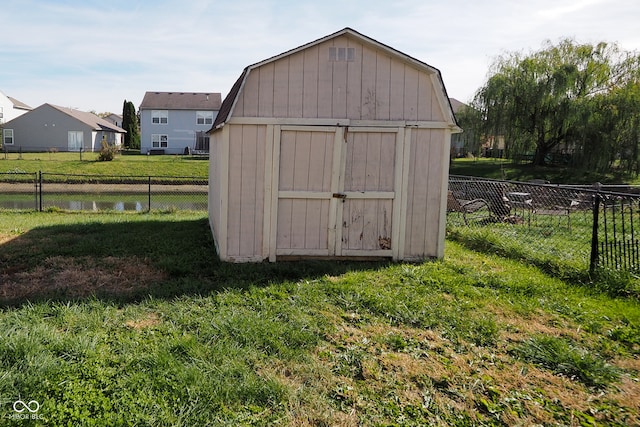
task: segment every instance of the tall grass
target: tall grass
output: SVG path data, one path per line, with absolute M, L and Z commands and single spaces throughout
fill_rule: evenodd
M 0 420 L 15 424 L 13 402 L 36 400 L 40 405 L 34 425 L 138 425 L 142 426 L 267 425 L 547 425 L 581 423 L 632 425 L 640 423 L 638 373 L 640 305 L 635 299 L 617 297 L 555 277 L 529 263 L 471 249 L 448 240 L 444 260 L 415 264 L 328 262 L 320 261 L 240 265 L 220 263 L 215 257 L 206 217 L 201 213 L 111 214 L 19 213 L 0 213 L 0 378 Z

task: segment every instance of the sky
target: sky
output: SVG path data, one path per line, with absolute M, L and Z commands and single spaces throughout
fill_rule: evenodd
M 571 38 L 581 43 L 616 42 L 623 50 L 640 51 L 640 1 L 636 0 L 351 0 L 152 0 L 3 0 L 0 10 L 0 91 L 33 107 L 48 103 L 87 111 L 121 113 L 124 99 L 133 102 L 137 109 L 146 91 L 203 92 L 221 92 L 223 99 L 245 67 L 348 27 L 432 66 L 440 70 L 449 96 L 467 103 L 486 81 L 490 67 L 497 57 L 512 52 L 533 52 L 541 49 L 545 40 L 555 43 L 564 38 Z

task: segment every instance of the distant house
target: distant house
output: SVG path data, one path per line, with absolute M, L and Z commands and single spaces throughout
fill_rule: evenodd
M 453 134 L 451 138 L 451 153 L 452 157 L 462 157 L 464 154 L 464 133 L 459 133 L 457 134 Z M 460 111 L 468 106 L 462 102 L 454 98 L 449 98 L 455 116 L 457 116 Z
M 104 117 L 104 119 L 121 128 L 123 127 L 123 119 L 122 115 L 114 114 L 116 113 L 112 113 L 107 116 Z
M 9 121 L 31 110 L 31 107 L 11 97 L 6 95 L 0 90 L 0 125 Z
M 214 122 L 222 102 L 220 93 L 157 92 L 146 92 L 139 109 L 140 115 L 141 141 L 141 153 L 154 154 L 182 154 L 186 151 L 200 153 L 209 153 L 209 137 L 207 133 Z
M 50 104 L 44 104 L 4 124 L 3 128 L 5 149 L 13 151 L 22 151 L 39 152 L 51 150 L 62 151 L 99 151 L 103 140 L 112 145 L 121 146 L 125 130 L 92 113 L 71 109 Z

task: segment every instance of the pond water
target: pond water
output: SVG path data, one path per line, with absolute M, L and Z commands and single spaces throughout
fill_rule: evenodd
M 55 208 L 66 210 L 83 211 L 95 211 L 108 210 L 122 212 L 128 211 L 137 212 L 149 211 L 149 200 L 147 195 L 114 194 L 102 195 L 78 194 L 53 194 L 51 195 L 43 195 L 42 204 L 42 209 Z M 207 195 L 197 194 L 199 195 L 182 195 L 152 196 L 151 203 L 151 210 L 165 210 L 169 209 L 186 210 L 207 210 Z M 34 194 L 5 194 L 0 196 L 0 209 L 23 210 L 39 210 L 39 203 Z

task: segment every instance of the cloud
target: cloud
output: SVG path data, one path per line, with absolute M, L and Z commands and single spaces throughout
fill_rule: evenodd
M 227 92 L 244 67 L 314 40 L 348 26 L 441 70 L 450 95 L 463 100 L 470 98 L 483 82 L 492 59 L 506 51 L 539 49 L 545 39 L 555 40 L 563 36 L 594 41 L 620 41 L 623 48 L 636 50 L 640 45 L 635 19 L 640 15 L 640 3 L 635 0 L 543 0 L 532 2 L 451 0 L 444 2 L 426 0 L 370 1 L 306 0 L 154 0 L 112 0 L 108 2 L 93 0 L 23 0 L 9 2 L 2 7 L 2 29 L 8 40 L 0 46 L 3 65 L 0 69 L 0 90 L 34 106 L 47 102 L 100 111 L 119 111 L 125 98 L 138 105 L 146 90 L 204 91 Z

